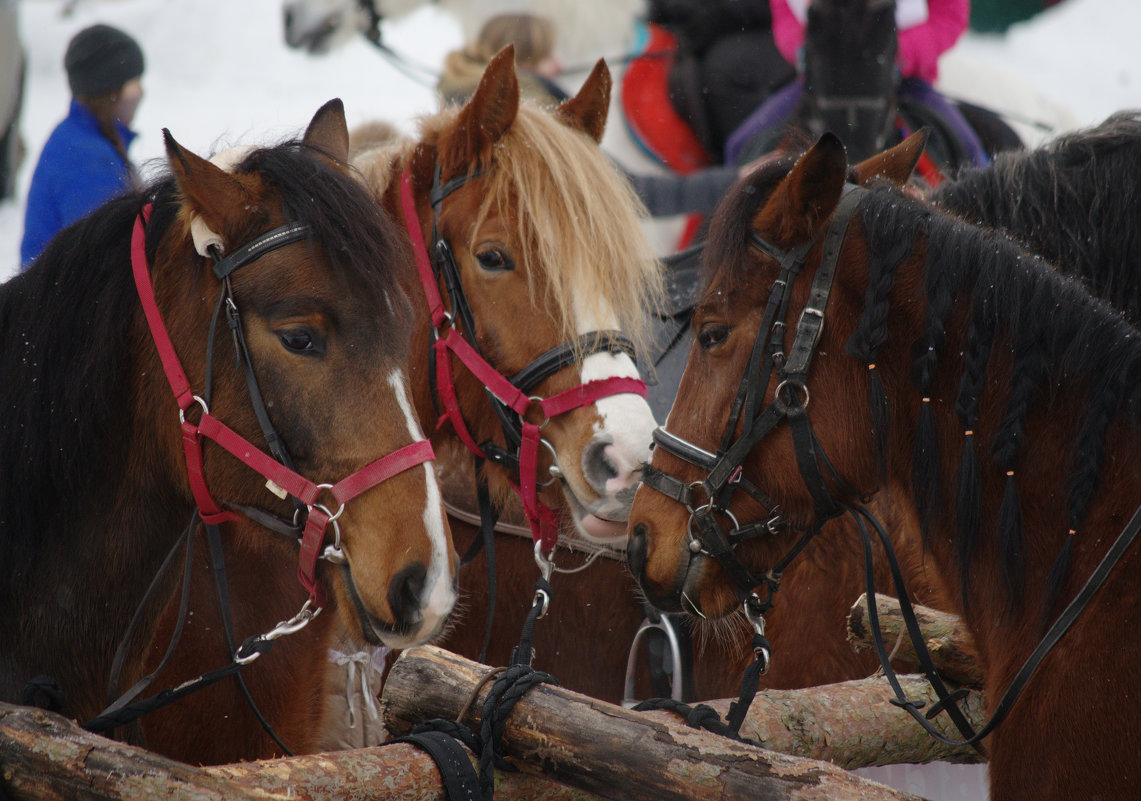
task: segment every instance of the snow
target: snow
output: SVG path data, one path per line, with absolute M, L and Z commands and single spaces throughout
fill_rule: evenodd
M 146 53 L 145 94 L 134 125 L 140 134 L 130 153 L 147 174 L 147 161 L 163 157 L 161 129 L 167 128 L 182 145 L 206 156 L 230 144 L 271 142 L 300 132 L 319 105 L 334 96 L 343 98 L 350 125 L 382 117 L 411 132 L 416 115 L 434 110 L 433 91 L 400 73 L 360 36 L 325 56 L 314 57 L 285 47 L 280 0 L 195 0 L 194 4 L 152 0 L 19 0 L 20 29 L 29 60 L 22 131 L 28 153 L 18 176 L 17 198 L 0 203 L 0 280 L 15 272 L 23 223 L 23 201 L 38 152 L 51 129 L 66 112 L 68 92 L 61 62 L 67 42 L 74 33 L 93 22 L 108 22 L 134 34 Z M 1141 4 L 1133 0 L 1067 0 L 1000 36 L 967 34 L 948 56 L 980 63 L 1011 74 L 1070 111 L 1075 125 L 1093 125 L 1120 108 L 1141 106 L 1141 61 L 1134 37 L 1141 28 Z M 419 63 L 434 66 L 461 40 L 458 22 L 432 4 L 399 20 L 385 23 L 384 40 Z

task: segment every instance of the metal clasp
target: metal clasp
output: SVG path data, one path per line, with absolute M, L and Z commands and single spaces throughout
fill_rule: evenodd
M 278 623 L 269 631 L 255 638 L 256 642 L 272 641 L 284 636 L 298 632 L 304 628 L 322 611 L 322 607 L 312 607 L 312 599 L 307 599 L 298 612 L 292 618 Z M 253 662 L 261 655 L 261 651 L 255 650 L 247 655 L 242 655 L 242 646 L 239 646 L 233 657 L 233 661 L 238 664 L 245 665 Z

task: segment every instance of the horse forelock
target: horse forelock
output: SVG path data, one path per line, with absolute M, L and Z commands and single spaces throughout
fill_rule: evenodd
M 723 293 L 730 293 L 748 278 L 750 239 L 754 219 L 779 183 L 788 173 L 794 161 L 793 156 L 773 159 L 751 173 L 748 178 L 733 185 L 721 202 L 711 218 L 708 237 L 702 258 L 703 294 L 715 288 Z
M 333 274 L 380 304 L 376 307 L 400 312 L 393 327 L 403 326 L 411 312 L 410 302 L 394 290 L 393 274 L 410 268 L 412 259 L 404 238 L 395 224 L 383 211 L 364 181 L 351 172 L 334 167 L 326 158 L 297 142 L 291 141 L 272 147 L 253 150 L 234 167 L 237 172 L 256 172 L 275 189 L 286 220 L 308 225 L 311 239 L 320 245 Z
M 537 281 L 530 282 L 533 303 L 542 302 L 555 313 L 566 337 L 573 338 L 581 314 L 599 320 L 610 320 L 641 348 L 649 343 L 651 315 L 665 304 L 661 268 L 641 224 L 646 211 L 626 180 L 590 137 L 557 121 L 550 112 L 523 102 L 511 127 L 471 169 L 491 165 L 482 179 L 483 199 L 473 225 L 477 228 L 493 210 L 514 221 L 517 240 L 532 251 L 535 265 L 541 272 L 544 297 L 538 297 Z M 445 111 L 426 124 L 438 133 L 455 120 L 455 112 Z M 447 164 L 448 154 L 441 151 L 436 157 Z

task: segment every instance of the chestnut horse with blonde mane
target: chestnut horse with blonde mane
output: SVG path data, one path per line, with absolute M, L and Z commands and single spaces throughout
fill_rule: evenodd
M 1001 234 L 970 226 L 882 181 L 854 188 L 841 144 L 827 134 L 791 168 L 774 165 L 753 174 L 722 205 L 711 228 L 706 289 L 694 315 L 697 336 L 670 421 L 631 511 L 630 563 L 648 597 L 663 608 L 724 615 L 765 585 L 765 571 L 828 516 L 859 508 L 862 499 L 887 489 L 918 511 L 928 562 L 976 641 L 989 710 L 1002 712 L 986 741 L 992 797 L 998 799 L 1071 796 L 1130 797 L 1140 764 L 1133 744 L 1141 732 L 1132 677 L 1139 647 L 1121 632 L 1123 619 L 1141 600 L 1135 569 L 1141 477 L 1127 466 L 1141 438 L 1137 384 L 1141 346 L 1121 315 Z M 724 434 L 748 481 L 776 505 L 787 532 L 732 545 L 722 525 L 768 518 L 771 512 L 743 493 L 723 493 L 717 478 L 730 464 L 697 468 L 690 462 L 697 449 L 715 453 Z M 671 476 L 706 488 L 711 503 L 693 526 L 687 509 L 659 491 Z M 729 408 L 744 375 L 747 413 L 729 427 Z M 884 157 L 883 166 L 907 171 L 914 156 L 901 146 Z M 767 343 L 755 382 L 745 368 L 757 338 Z M 789 294 L 773 283 L 783 271 Z M 1012 682 L 1020 694 L 1003 699 Z
M 428 444 L 409 406 L 406 335 L 412 307 L 392 278 L 411 261 L 398 232 L 347 168 L 347 132 L 340 100 L 319 109 L 302 139 L 207 162 L 165 137 L 171 177 L 111 202 L 58 236 L 30 270 L 0 289 L 0 323 L 11 346 L 3 351 L 6 403 L 0 434 L 9 463 L 0 487 L 4 500 L 0 675 L 4 700 L 42 704 L 89 723 L 115 697 L 161 663 L 182 570 L 161 564 L 207 564 L 196 521 L 216 526 L 230 554 L 231 588 L 270 612 L 235 611 L 230 645 L 219 616 L 191 616 L 188 641 L 200 640 L 195 667 L 176 657 L 143 695 L 268 650 L 274 623 L 288 619 L 309 648 L 290 643 L 275 684 L 256 690 L 284 730 L 311 728 L 333 621 L 359 639 L 400 647 L 424 641 L 439 633 L 455 601 L 455 560 Z M 224 681 L 145 718 L 142 730 L 110 711 L 99 717 L 126 736 L 190 762 L 226 760 Z M 199 589 L 210 594 L 214 582 L 207 570 Z M 184 728 L 155 725 L 175 715 Z

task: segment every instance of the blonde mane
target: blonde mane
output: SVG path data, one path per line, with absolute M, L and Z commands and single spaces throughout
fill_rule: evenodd
M 621 172 L 589 136 L 562 123 L 549 111 L 523 101 L 513 124 L 493 147 L 494 168 L 485 179 L 485 199 L 478 213 L 477 227 L 493 209 L 517 223 L 516 237 L 537 255 L 537 267 L 545 272 L 545 297 L 537 297 L 536 281 L 531 281 L 531 303 L 543 303 L 557 319 L 567 340 L 576 337 L 575 322 L 580 314 L 599 322 L 615 318 L 618 327 L 642 353 L 651 341 L 651 317 L 663 307 L 663 272 L 641 223 L 646 210 Z M 355 163 L 379 195 L 396 174 L 390 152 L 372 152 Z M 450 108 L 420 120 L 421 142 L 436 145 L 445 131 L 454 123 L 459 110 Z

